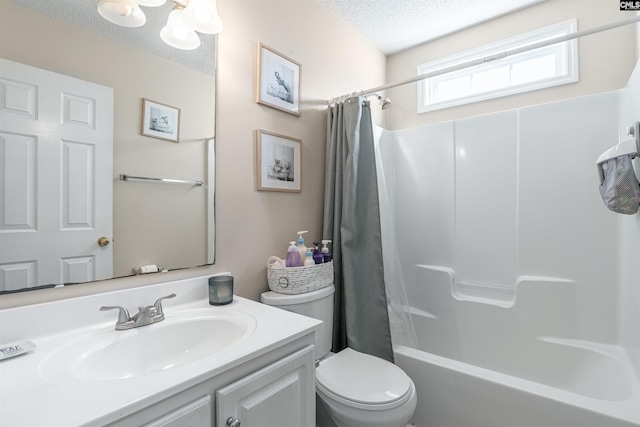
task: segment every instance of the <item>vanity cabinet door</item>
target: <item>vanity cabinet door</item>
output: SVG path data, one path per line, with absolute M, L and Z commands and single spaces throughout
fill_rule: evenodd
M 153 422 L 145 425 L 144 427 L 211 427 L 211 396 L 205 396 L 197 400 L 172 412 Z
M 246 427 L 289 426 L 306 427 L 315 425 L 315 388 L 313 346 L 311 345 L 239 380 L 221 389 L 216 392 L 216 411 L 217 427 L 237 426 Z

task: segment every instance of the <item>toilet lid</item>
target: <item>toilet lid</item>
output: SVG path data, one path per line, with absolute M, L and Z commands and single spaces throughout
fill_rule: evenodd
M 400 368 L 388 361 L 347 348 L 335 355 L 321 362 L 316 369 L 316 380 L 323 388 L 340 397 L 352 402 L 374 405 L 379 405 L 391 403 L 400 400 L 410 392 L 411 380 Z

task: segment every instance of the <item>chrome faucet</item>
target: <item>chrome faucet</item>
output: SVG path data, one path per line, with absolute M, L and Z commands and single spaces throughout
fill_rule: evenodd
M 99 311 L 105 311 L 115 309 L 119 309 L 119 314 L 115 329 L 118 330 L 126 330 L 143 326 L 162 321 L 165 318 L 162 306 L 162 300 L 175 297 L 177 295 L 173 293 L 167 296 L 157 299 L 153 305 L 144 307 L 139 307 L 139 312 L 130 317 L 127 309 L 119 306 L 102 306 Z

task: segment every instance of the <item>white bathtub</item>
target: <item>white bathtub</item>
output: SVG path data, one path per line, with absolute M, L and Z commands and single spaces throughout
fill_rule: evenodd
M 418 402 L 414 423 L 419 427 L 640 427 L 640 381 L 628 352 L 611 337 L 608 342 L 589 339 L 593 334 L 589 324 L 574 312 L 576 296 L 584 284 L 560 278 L 525 276 L 520 277 L 516 287 L 510 291 L 455 283 L 453 269 L 418 265 L 412 278 L 411 306 L 403 309 L 411 318 L 416 333 L 417 349 L 398 345 L 395 349 L 396 363 L 407 372 L 417 386 Z M 597 305 L 591 310 L 596 316 L 599 312 Z
M 417 349 L 401 346 L 395 348 L 396 363 L 414 380 L 418 395 L 418 406 L 412 421 L 418 427 L 640 427 L 640 395 L 637 378 L 624 352 L 618 347 L 547 337 L 514 343 L 504 340 L 499 348 L 495 341 L 485 345 L 475 342 L 477 352 L 472 347 Z M 418 337 L 427 337 L 421 345 L 432 335 L 434 343 L 441 342 L 428 327 L 438 322 L 436 318 L 414 310 L 412 314 Z M 435 354 L 434 350 L 449 354 Z

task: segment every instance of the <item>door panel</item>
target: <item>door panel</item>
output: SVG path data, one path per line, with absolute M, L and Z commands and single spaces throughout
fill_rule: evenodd
M 94 145 L 71 141 L 62 141 L 62 201 L 61 211 L 62 217 L 61 229 L 66 230 L 74 228 L 80 228 L 90 229 L 94 227 L 95 185 L 94 181 L 95 171 L 95 152 Z
M 35 219 L 37 202 L 36 193 L 37 171 L 36 146 L 37 138 L 32 135 L 22 135 L 3 132 L 0 135 L 0 162 L 5 168 L 5 173 L 0 175 L 0 198 L 3 202 L 0 214 L 0 231 L 32 231 L 36 229 Z M 6 202 L 11 199 L 11 203 Z

